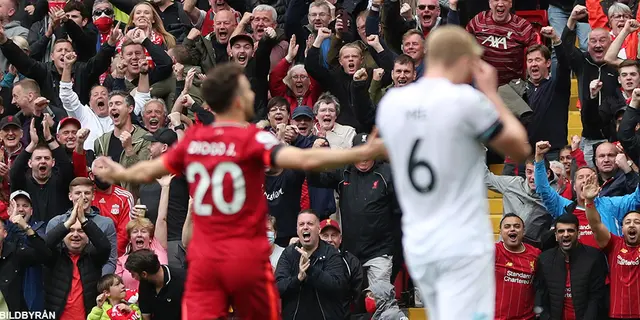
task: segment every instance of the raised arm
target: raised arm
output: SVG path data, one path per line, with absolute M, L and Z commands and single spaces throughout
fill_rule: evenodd
M 163 248 L 167 249 L 167 222 L 168 208 L 170 189 L 170 185 L 173 175 L 169 175 L 161 178 L 157 180 L 161 187 L 161 191 L 158 209 L 157 213 L 157 218 L 155 226 L 154 238 L 161 244 Z
M 536 148 L 534 170 L 534 178 L 536 186 L 536 193 L 541 197 L 545 207 L 551 216 L 555 218 L 558 217 L 564 213 L 564 207 L 572 202 L 560 196 L 550 185 L 547 176 L 547 171 L 544 162 L 544 156 L 550 149 L 550 144 L 546 141 L 540 141 L 536 143 Z
M 617 68 L 623 60 L 617 57 L 621 49 L 623 44 L 628 36 L 634 36 L 633 34 L 640 28 L 640 23 L 634 19 L 630 19 L 626 21 L 625 25 L 619 34 L 611 44 L 605 55 L 604 59 L 606 63 L 611 65 Z M 637 38 L 637 34 L 635 35 Z
M 595 206 L 594 201 L 600 190 L 597 180 L 596 175 L 592 174 L 587 180 L 583 186 L 583 196 L 585 197 L 586 215 L 596 241 L 599 247 L 602 248 L 606 247 L 611 238 L 611 233 L 604 224 L 601 219 L 601 217 Z

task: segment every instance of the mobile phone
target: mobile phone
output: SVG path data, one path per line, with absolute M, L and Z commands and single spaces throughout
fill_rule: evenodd
M 138 217 L 143 218 L 141 217 L 146 217 L 147 207 L 146 205 L 135 205 L 134 208 L 139 212 Z

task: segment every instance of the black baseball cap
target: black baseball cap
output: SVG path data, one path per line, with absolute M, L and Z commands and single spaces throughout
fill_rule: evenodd
M 12 125 L 19 127 L 17 128 L 22 128 L 22 125 L 15 116 L 6 116 L 0 120 L 0 130 L 2 130 L 6 128 L 7 126 Z
M 295 119 L 301 116 L 305 116 L 311 119 L 314 119 L 314 115 L 312 109 L 308 106 L 299 106 L 294 109 L 291 119 Z
M 354 148 L 355 147 L 366 143 L 368 138 L 369 133 L 359 133 L 355 135 L 352 142 Z
M 248 34 L 244 33 L 240 33 L 230 38 L 229 43 L 232 47 L 236 41 L 240 40 L 244 40 L 248 41 L 252 45 L 254 45 L 254 39 Z
M 159 128 L 156 132 L 152 134 L 146 135 L 143 138 L 148 141 L 153 142 L 158 142 L 166 144 L 170 146 L 177 141 L 178 138 L 176 132 L 168 128 Z

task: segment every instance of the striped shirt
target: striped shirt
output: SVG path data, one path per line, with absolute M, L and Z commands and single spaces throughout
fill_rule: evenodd
M 640 248 L 628 246 L 622 237 L 612 234 L 609 242 L 603 250 L 607 255 L 610 272 L 610 301 L 609 316 L 612 318 L 640 318 Z
M 523 18 L 513 14 L 508 22 L 500 24 L 495 22 L 492 18 L 490 11 L 485 11 L 476 15 L 468 24 L 466 30 L 475 36 L 477 40 L 485 50 L 483 59 L 495 67 L 498 71 L 499 85 L 503 85 L 514 79 L 524 78 L 525 74 L 525 52 L 528 47 L 541 42 L 537 33 L 529 22 Z
M 532 319 L 534 315 L 533 307 L 534 309 L 535 292 L 533 282 L 533 278 L 537 267 L 536 263 L 537 259 L 540 254 L 540 250 L 528 244 L 524 244 L 525 250 L 519 253 L 509 251 L 505 248 L 504 243 L 501 241 L 495 244 L 495 264 L 496 298 L 495 315 L 494 319 L 498 320 L 521 319 Z

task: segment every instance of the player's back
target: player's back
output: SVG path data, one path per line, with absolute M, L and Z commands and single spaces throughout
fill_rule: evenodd
M 483 147 L 477 137 L 497 121 L 497 113 L 482 94 L 467 85 L 456 85 L 444 79 L 423 78 L 409 86 L 390 90 L 384 97 L 378 109 L 376 122 L 389 154 L 397 196 L 403 211 L 404 249 L 414 257 L 419 257 L 423 263 L 446 258 L 482 254 L 493 250 L 493 241 L 486 198 L 486 189 L 483 182 Z
M 248 255 L 237 251 L 239 245 L 246 244 L 245 249 L 252 255 L 268 252 L 268 244 L 266 236 L 266 217 L 268 209 L 263 190 L 265 166 L 269 164 L 270 149 L 279 143 L 276 137 L 251 125 L 227 123 L 193 127 L 176 148 L 167 154 L 169 160 L 165 161 L 172 170 L 178 171 L 182 168 L 189 183 L 190 193 L 193 198 L 193 237 L 189 250 L 189 255 L 210 256 Z

